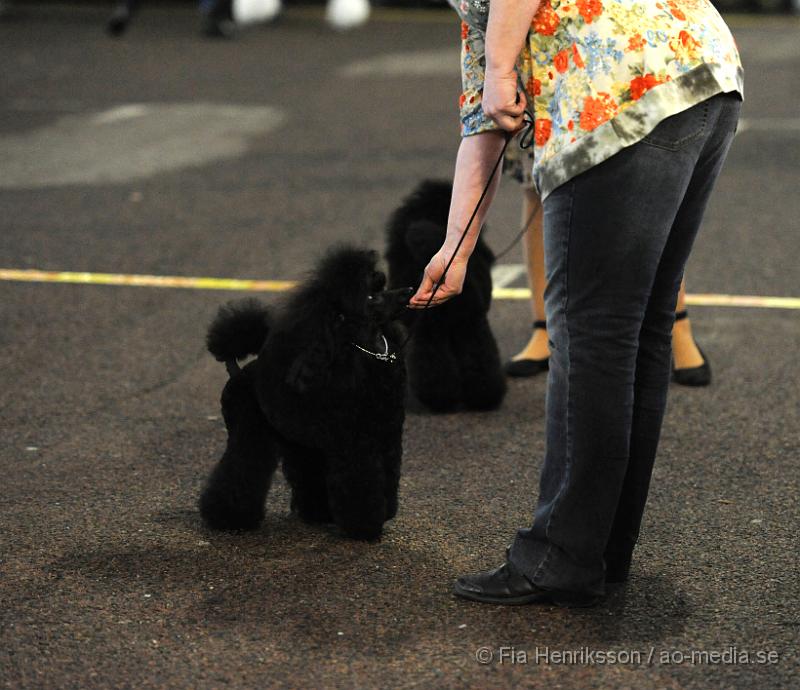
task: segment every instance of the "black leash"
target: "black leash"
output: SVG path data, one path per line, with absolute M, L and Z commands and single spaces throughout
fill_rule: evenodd
M 480 208 L 489 190 L 496 173 L 502 161 L 509 144 L 517 133 L 506 132 L 504 143 L 497 160 L 494 165 L 474 210 L 471 215 L 467 224 L 460 237 L 458 242 L 439 279 L 434 285 L 432 292 L 426 303 L 409 328 L 405 339 L 397 352 L 402 353 L 412 336 L 416 327 L 424 313 L 430 306 L 438 290 L 445 281 L 448 272 L 453 263 Z M 534 118 L 527 108 L 523 117 L 524 126 L 520 132 L 520 140 L 519 144 L 521 149 L 528 149 L 534 141 Z M 525 233 L 535 214 L 535 210 L 526 223 L 509 246 L 500 253 L 497 258 L 501 257 L 511 249 Z M 519 93 L 516 100 L 519 101 Z
M 509 244 L 501 251 L 495 255 L 495 261 L 501 259 L 513 249 L 519 241 L 527 232 L 531 224 L 539 209 L 537 205 L 533 210 L 526 220 L 524 224 Z
M 534 144 L 535 136 L 535 118 L 530 108 L 530 100 L 525 86 L 522 82 L 521 77 L 517 73 L 517 80 L 520 87 L 526 94 L 526 107 L 524 119 L 524 127 L 519 134 L 519 148 L 522 150 L 527 150 Z M 535 216 L 538 211 L 538 206 L 531 213 L 519 231 L 508 245 L 501 251 L 495 255 L 495 261 L 499 260 L 507 254 L 519 241 L 526 233 Z M 519 102 L 519 94 L 516 101 Z

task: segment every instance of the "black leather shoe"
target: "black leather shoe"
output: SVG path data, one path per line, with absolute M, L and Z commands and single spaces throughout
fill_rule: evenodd
M 510 377 L 515 377 L 519 378 L 528 377 L 532 377 L 549 369 L 549 358 L 539 359 L 534 359 L 524 358 L 526 359 L 511 360 L 507 361 L 504 367 L 505 373 Z M 533 330 L 546 328 L 546 321 L 535 321 L 533 325 Z
M 577 593 L 546 590 L 536 586 L 509 561 L 495 569 L 459 577 L 455 583 L 453 591 L 456 596 L 479 602 L 505 605 L 548 604 L 566 607 L 587 607 L 595 604 L 599 597 Z

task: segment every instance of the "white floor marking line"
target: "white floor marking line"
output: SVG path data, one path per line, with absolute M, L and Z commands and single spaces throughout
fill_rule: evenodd
M 495 265 L 492 269 L 492 279 L 494 288 L 504 288 L 509 286 L 517 280 L 521 276 L 525 275 L 526 271 L 524 264 L 501 264 Z

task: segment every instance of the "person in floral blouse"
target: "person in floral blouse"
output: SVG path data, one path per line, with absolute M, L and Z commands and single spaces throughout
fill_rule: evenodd
M 430 261 L 410 306 L 438 305 L 460 293 L 469 258 L 500 179 L 496 176 L 459 249 L 455 250 L 509 135 L 523 127 L 526 110 L 534 116 L 532 177 L 544 207 L 545 309 L 551 348 L 546 409 L 546 448 L 532 527 L 518 531 L 500 567 L 457 579 L 453 593 L 464 598 L 496 604 L 553 603 L 566 606 L 592 605 L 610 586 L 627 580 L 644 510 L 664 412 L 670 375 L 670 341 L 680 280 L 708 200 L 734 136 L 743 92 L 743 73 L 735 43 L 725 23 L 707 0 L 461 0 L 463 91 L 460 104 L 462 139 L 456 162 L 446 241 Z M 452 256 L 452 264 L 434 293 Z

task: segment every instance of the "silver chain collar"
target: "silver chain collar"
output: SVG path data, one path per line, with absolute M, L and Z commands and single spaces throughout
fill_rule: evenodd
M 351 341 L 351 343 L 354 347 L 371 356 L 372 356 L 381 361 L 392 363 L 396 360 L 396 355 L 393 353 L 389 353 L 389 345 L 385 336 L 381 334 L 381 337 L 383 341 L 385 351 L 382 353 L 378 353 L 370 351 Z

